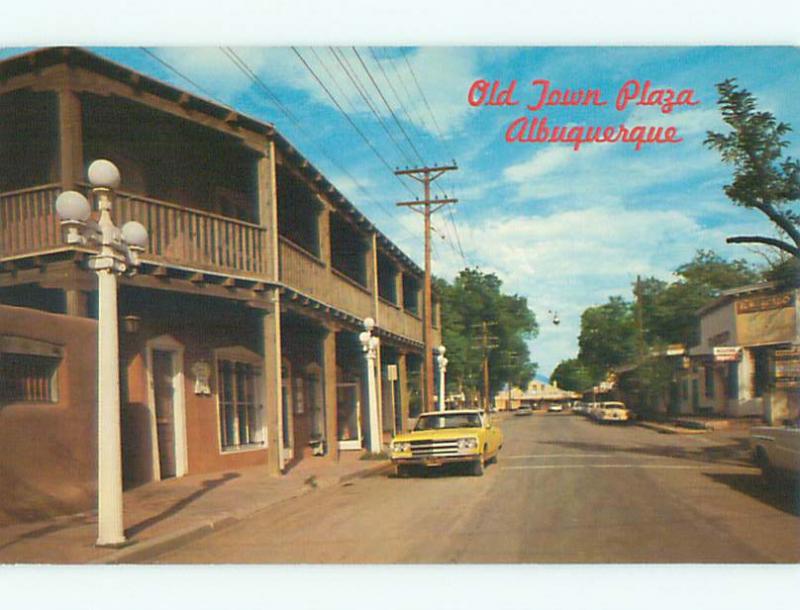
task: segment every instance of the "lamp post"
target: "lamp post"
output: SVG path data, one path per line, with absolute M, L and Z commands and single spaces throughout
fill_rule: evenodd
M 375 370 L 375 363 L 380 342 L 378 337 L 371 335 L 376 323 L 370 316 L 363 320 L 364 331 L 360 333 L 359 340 L 365 353 L 368 377 L 368 400 L 369 422 L 369 453 L 380 453 L 381 447 L 380 429 L 378 415 L 378 403 Z
M 97 246 L 97 253 L 89 258 L 88 267 L 96 272 L 98 279 L 98 372 L 97 387 L 98 409 L 98 537 L 96 542 L 97 546 L 116 546 L 125 542 L 123 522 L 121 438 L 120 424 L 118 315 L 117 300 L 117 275 L 133 275 L 139 264 L 138 254 L 143 251 L 148 239 L 147 229 L 136 221 L 127 222 L 120 229 L 115 226 L 110 215 L 115 189 L 120 183 L 120 172 L 112 162 L 100 159 L 93 162 L 88 169 L 88 177 L 100 214 L 98 222 L 90 220 L 91 204 L 80 192 L 66 190 L 56 199 L 56 211 L 66 232 L 66 240 L 68 244 Z
M 440 345 L 437 349 L 439 353 L 437 357 L 437 361 L 439 368 L 439 385 L 438 408 L 439 411 L 445 411 L 445 377 L 448 360 L 444 355 L 446 351 L 445 345 Z

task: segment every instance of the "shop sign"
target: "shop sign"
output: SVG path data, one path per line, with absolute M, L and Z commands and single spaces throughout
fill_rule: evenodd
M 740 299 L 736 304 L 736 310 L 738 314 L 752 313 L 785 308 L 794 307 L 794 293 L 784 293 L 782 294 Z
M 774 355 L 775 361 L 775 376 L 776 386 L 780 388 L 793 388 L 800 387 L 800 349 L 795 348 L 784 350 L 776 350 Z
M 713 348 L 714 362 L 738 362 L 741 358 L 741 347 L 731 346 L 718 346 Z

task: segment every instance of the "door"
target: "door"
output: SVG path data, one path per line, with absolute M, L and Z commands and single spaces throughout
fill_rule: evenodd
M 173 363 L 173 354 L 167 351 L 159 350 L 153 350 L 152 357 L 153 373 L 153 385 L 158 453 L 161 479 L 176 477 L 175 423 L 175 373 Z
M 337 388 L 337 431 L 339 448 L 345 450 L 360 450 L 362 446 L 360 403 L 360 387 L 358 383 L 338 383 Z

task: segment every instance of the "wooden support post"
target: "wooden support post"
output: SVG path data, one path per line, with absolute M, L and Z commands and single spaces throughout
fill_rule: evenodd
M 399 406 L 401 410 L 401 429 L 397 432 L 404 432 L 408 430 L 409 408 L 409 396 L 407 366 L 407 356 L 405 352 L 399 353 L 397 362 L 398 366 L 398 373 L 399 393 L 400 397 Z
M 280 295 L 276 288 L 273 292 L 273 301 L 274 307 L 271 312 L 264 311 L 262 317 L 263 390 L 267 429 L 268 443 L 268 469 L 271 474 L 277 475 L 282 472 L 283 466 L 281 409 L 282 403 L 281 371 L 280 316 Z
M 324 400 L 327 454 L 327 459 L 338 460 L 339 456 L 338 441 L 337 409 L 336 332 L 335 327 L 329 326 L 325 328 L 325 335 L 323 339 L 323 372 L 324 380 L 323 384 Z
M 66 88 L 58 90 L 59 151 L 60 163 L 60 180 L 62 189 L 67 190 L 75 189 L 77 183 L 83 179 L 84 169 L 82 134 L 82 118 L 80 101 L 74 91 Z
M 87 293 L 76 288 L 69 288 L 64 290 L 65 298 L 65 313 L 68 315 L 82 317 L 88 317 L 88 297 Z

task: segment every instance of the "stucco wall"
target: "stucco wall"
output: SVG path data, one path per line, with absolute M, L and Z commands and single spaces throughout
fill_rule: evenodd
M 96 475 L 96 419 L 95 415 L 96 391 L 96 361 L 93 356 L 96 339 L 96 324 L 93 320 L 43 312 L 31 309 L 0 305 L 0 335 L 20 337 L 52 343 L 63 347 L 63 356 L 57 371 L 58 401 L 54 403 L 13 403 L 0 405 L 0 524 L 44 518 L 53 515 L 87 510 L 95 505 Z

